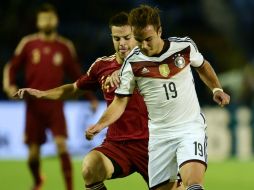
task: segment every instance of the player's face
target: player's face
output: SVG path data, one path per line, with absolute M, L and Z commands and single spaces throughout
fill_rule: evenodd
M 161 27 L 158 31 L 151 25 L 147 25 L 146 27 L 140 30 L 140 29 L 133 28 L 134 36 L 140 49 L 143 54 L 148 56 L 152 56 L 156 54 L 160 53 L 161 47 Z
M 37 19 L 37 26 L 40 32 L 41 31 L 46 33 L 50 33 L 54 31 L 55 31 L 58 25 L 58 19 L 57 15 L 53 12 L 40 12 L 39 14 L 38 12 Z
M 124 25 L 126 26 L 112 26 L 111 28 L 113 44 L 114 44 L 114 48 L 116 52 L 117 56 L 119 56 L 119 58 L 123 60 L 130 52 L 136 45 L 136 42 L 133 36 L 131 28 L 129 25 Z

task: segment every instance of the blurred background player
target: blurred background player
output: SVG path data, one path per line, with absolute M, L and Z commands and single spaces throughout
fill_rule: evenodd
M 113 124 L 108 127 L 107 136 L 103 143 L 87 154 L 83 160 L 82 173 L 86 186 L 86 190 L 105 190 L 106 188 L 103 181 L 107 179 L 111 179 L 128 176 L 134 172 L 139 172 L 148 184 L 148 175 L 147 171 L 148 157 L 148 144 L 147 111 L 142 97 L 136 89 L 122 117 Z M 117 77 L 116 76 L 125 58 L 131 50 L 136 44 L 131 31 L 131 28 L 128 23 L 128 14 L 124 12 L 120 12 L 111 18 L 109 24 L 111 31 L 112 39 L 116 53 L 114 55 L 98 58 L 92 65 L 86 74 L 79 78 L 76 83 L 64 85 L 47 91 L 41 91 L 34 89 L 21 89 L 17 92 L 16 97 L 21 98 L 30 97 L 55 100 L 72 98 L 83 94 L 85 90 L 95 90 L 100 86 L 103 90 L 104 97 L 108 105 L 112 102 L 115 95 L 116 86 L 113 88 L 108 88 L 110 85 L 105 84 L 106 80 L 111 82 L 111 86 L 117 83 Z M 172 183 L 172 188 L 176 188 L 176 183 Z
M 37 33 L 26 36 L 21 40 L 16 49 L 14 55 L 10 61 L 5 67 L 4 72 L 4 90 L 10 98 L 18 89 L 16 81 L 16 77 L 19 70 L 23 69 L 25 74 L 25 86 L 42 90 L 44 90 L 56 87 L 63 83 L 65 74 L 66 74 L 73 80 L 77 80 L 77 78 L 81 76 L 81 68 L 77 61 L 76 52 L 72 43 L 72 42 L 64 38 L 57 33 L 58 17 L 56 10 L 51 4 L 44 4 L 39 7 L 37 14 L 37 27 L 39 31 Z M 46 140 L 46 128 L 50 129 L 54 137 L 55 143 L 56 143 L 66 187 L 66 190 L 72 190 L 72 169 L 70 157 L 66 145 L 67 132 L 65 119 L 63 111 L 63 101 L 52 101 L 44 100 L 26 99 L 26 117 L 25 142 L 28 146 L 29 150 L 28 165 L 34 181 L 33 190 L 37 190 L 41 189 L 43 178 L 40 172 L 40 147 Z

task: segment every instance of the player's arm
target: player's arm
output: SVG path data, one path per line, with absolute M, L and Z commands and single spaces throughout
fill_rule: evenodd
M 10 78 L 9 74 L 10 70 L 10 64 L 6 64 L 4 67 L 3 72 L 3 90 L 7 95 L 10 98 L 12 98 L 15 93 L 18 89 L 19 88 L 15 85 L 17 84 L 11 84 L 10 82 Z
M 86 137 L 89 141 L 90 140 L 94 137 L 93 136 L 100 132 L 101 130 L 114 122 L 118 119 L 120 118 L 124 111 L 130 98 L 130 96 L 133 92 L 136 84 L 134 75 L 132 71 L 132 67 L 128 61 L 126 61 L 123 65 L 120 71 L 120 79 L 121 83 L 119 87 L 116 89 L 115 94 L 117 94 L 114 99 L 113 101 L 96 124 L 90 127 L 86 130 Z
M 23 88 L 18 90 L 14 96 L 16 98 L 22 99 L 27 98 L 45 99 L 52 100 L 64 100 L 76 98 L 80 96 L 86 92 L 83 90 L 78 89 L 76 83 L 71 83 L 73 84 L 68 84 L 60 86 L 59 87 L 44 91 L 30 88 Z
M 214 70 L 210 64 L 207 60 L 204 60 L 204 62 L 201 67 L 196 68 L 197 71 L 202 81 L 210 88 L 213 93 L 213 98 L 215 102 L 222 106 L 229 104 L 230 98 L 230 96 L 224 92 L 222 88 L 218 78 Z
M 26 44 L 29 42 L 30 38 L 28 37 L 24 37 L 17 46 L 15 50 L 13 55 L 8 63 L 4 66 L 3 73 L 3 89 L 9 98 L 13 98 L 13 96 L 18 89 L 16 82 L 16 78 L 17 74 L 19 71 L 24 65 L 26 54 L 25 48 L 26 50 Z
M 109 125 L 113 123 L 118 119 L 120 118 L 124 111 L 130 98 L 131 97 L 125 96 L 115 96 L 115 97 L 113 101 L 106 110 L 103 114 L 102 116 L 96 124 L 90 127 L 86 130 L 86 138 L 89 140 L 91 140 L 95 134 L 96 135 L 98 133 L 103 129 Z
M 204 60 L 204 62 L 201 67 L 196 68 L 197 71 L 202 81 L 212 90 L 215 88 L 219 88 L 222 89 L 221 85 L 214 70 L 210 64 L 207 60 Z
M 67 50 L 65 54 L 65 58 L 66 58 L 64 63 L 64 67 L 67 74 L 73 81 L 78 79 L 82 74 L 82 69 L 80 64 L 78 60 L 77 53 L 74 45 L 71 40 L 65 39 L 65 43 L 66 47 Z

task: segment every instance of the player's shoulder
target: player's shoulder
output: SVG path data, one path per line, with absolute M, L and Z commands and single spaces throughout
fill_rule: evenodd
M 15 50 L 15 54 L 20 54 L 23 49 L 30 43 L 32 43 L 38 40 L 39 38 L 38 34 L 36 33 L 34 34 L 30 34 L 23 37 L 20 41 Z
M 136 46 L 136 47 L 132 49 L 132 50 L 125 59 L 125 63 L 127 61 L 129 61 L 133 62 L 134 60 L 134 62 L 140 59 L 140 57 L 142 54 L 138 46 Z
M 71 40 L 63 36 L 58 34 L 56 38 L 56 39 L 58 42 L 63 44 L 67 46 L 73 46 L 73 44 Z
M 184 36 L 186 37 L 170 37 L 167 39 L 171 42 L 192 42 L 193 40 L 188 36 Z
M 144 60 L 144 57 L 142 57 L 143 55 L 141 52 L 139 47 L 137 46 L 135 47 L 134 47 L 130 53 L 129 53 L 125 59 L 123 64 L 121 68 L 121 72 L 120 72 L 121 74 L 123 70 L 129 66 L 126 66 L 130 64 L 131 66 L 132 64 L 140 61 L 142 61 Z
M 182 46 L 191 45 L 195 47 L 196 49 L 197 47 L 195 43 L 189 36 L 184 36 L 186 37 L 169 37 L 167 40 L 172 43 L 174 44 L 174 43 L 178 45 L 178 46 Z
M 116 55 L 115 54 L 108 56 L 104 56 L 100 57 L 95 60 L 95 63 L 100 64 L 100 63 L 111 62 L 116 60 Z
M 107 65 L 115 61 L 116 61 L 116 56 L 114 53 L 113 55 L 107 56 L 103 56 L 96 59 L 92 64 L 89 69 L 87 73 L 89 74 L 92 69 L 95 68 L 104 68 L 105 66 L 106 65 Z
M 58 43 L 62 45 L 62 46 L 66 48 L 70 51 L 72 56 L 74 57 L 78 56 L 76 54 L 76 50 L 72 41 L 69 39 L 61 35 L 57 34 L 57 35 L 56 39 Z
M 28 42 L 32 42 L 38 40 L 39 38 L 38 34 L 36 33 L 32 33 L 34 34 L 30 34 L 23 37 L 20 41 L 20 43 L 27 44 Z

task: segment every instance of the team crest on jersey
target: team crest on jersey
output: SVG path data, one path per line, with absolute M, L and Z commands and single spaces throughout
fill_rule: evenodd
M 32 63 L 37 64 L 40 62 L 41 56 L 39 49 L 34 49 L 32 52 Z
M 43 48 L 43 53 L 45 54 L 49 54 L 51 52 L 51 48 L 46 46 L 46 47 Z
M 56 52 L 53 57 L 53 64 L 57 66 L 62 64 L 63 60 L 63 56 L 60 52 Z
M 169 66 L 168 68 L 168 64 L 162 64 L 159 66 L 159 70 L 160 74 L 164 77 L 167 77 L 169 75 L 170 71 Z
M 184 68 L 185 64 L 185 60 L 184 57 L 183 57 L 179 55 L 175 58 L 174 62 L 176 67 L 180 68 Z

